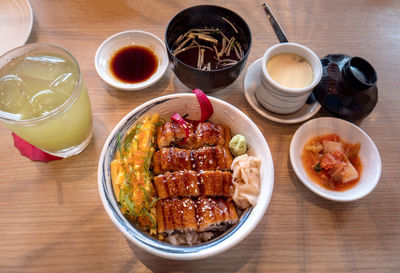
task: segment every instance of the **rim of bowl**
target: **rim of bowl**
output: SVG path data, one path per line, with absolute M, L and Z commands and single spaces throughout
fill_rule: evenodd
M 28 25 L 27 31 L 22 35 L 20 35 L 24 38 L 22 38 L 20 43 L 16 44 L 13 48 L 5 49 L 7 50 L 2 53 L 0 51 L 0 56 L 4 55 L 10 51 L 11 51 L 16 48 L 21 47 L 26 44 L 31 34 L 33 26 L 33 19 L 34 15 L 33 11 L 32 6 L 29 1 L 30 0 L 22 0 L 20 1 L 12 1 L 10 2 L 15 2 L 14 4 L 18 5 L 18 11 L 23 13 L 23 12 L 27 11 Z M 40 42 L 35 42 L 38 43 Z
M 209 97 L 210 101 L 222 104 L 233 111 L 237 111 L 246 121 L 249 125 L 253 126 L 258 133 L 262 135 L 263 145 L 266 149 L 266 157 L 268 166 L 264 167 L 268 176 L 264 178 L 269 180 L 270 185 L 265 185 L 271 189 L 264 198 L 260 199 L 256 206 L 251 208 L 243 213 L 238 223 L 225 233 L 215 239 L 203 244 L 192 246 L 174 246 L 155 239 L 134 228 L 122 214 L 113 200 L 110 200 L 104 179 L 106 174 L 104 169 L 105 157 L 111 141 L 116 137 L 117 132 L 123 128 L 133 118 L 135 118 L 128 127 L 129 129 L 146 112 L 146 108 L 174 99 L 181 97 L 190 97 L 196 100 L 195 94 L 172 94 L 153 99 L 139 106 L 122 118 L 109 135 L 104 145 L 99 159 L 98 170 L 98 183 L 99 191 L 102 203 L 109 217 L 117 228 L 124 234 L 126 238 L 144 250 L 154 255 L 164 258 L 178 260 L 194 260 L 201 259 L 224 252 L 237 244 L 250 234 L 259 223 L 265 214 L 270 202 L 274 186 L 274 170 L 272 156 L 268 145 L 263 135 L 254 122 L 238 109 L 232 105 L 219 99 L 213 97 Z M 250 216 L 254 220 L 251 222 L 246 222 Z M 148 241 L 144 243 L 143 239 Z
M 121 90 L 130 91 L 140 90 L 148 87 L 154 84 L 159 80 L 160 80 L 165 73 L 168 67 L 168 56 L 165 44 L 161 39 L 154 34 L 141 30 L 128 30 L 116 33 L 110 36 L 105 40 L 102 43 L 98 48 L 95 55 L 95 65 L 96 71 L 100 78 L 109 85 L 113 87 Z M 121 36 L 126 34 L 130 34 L 134 35 L 138 33 L 143 34 L 148 36 L 152 38 L 158 42 L 163 48 L 162 60 L 159 65 L 156 72 L 154 74 L 160 71 L 159 76 L 148 79 L 142 82 L 136 83 L 126 83 L 122 82 L 117 79 L 113 82 L 109 81 L 100 71 L 99 67 L 100 67 L 99 61 L 101 56 L 101 52 L 105 46 L 112 41 L 117 39 Z M 108 72 L 106 72 L 110 77 L 115 78 Z M 112 55 L 111 55 L 106 59 L 109 60 Z M 113 52 L 117 51 L 119 49 L 115 49 Z
M 375 144 L 369 136 L 359 127 L 347 121 L 337 118 L 327 117 L 323 117 L 310 120 L 298 128 L 292 138 L 290 145 L 290 159 L 292 167 L 296 174 L 299 180 L 310 190 L 316 194 L 320 196 L 329 200 L 341 202 L 348 202 L 357 200 L 362 198 L 366 196 L 373 191 L 379 182 L 382 170 L 380 153 Z M 303 168 L 302 163 L 295 154 L 295 145 L 300 141 L 299 136 L 302 131 L 313 123 L 320 122 L 325 122 L 329 120 L 342 123 L 342 125 L 347 126 L 353 130 L 357 130 L 366 139 L 373 151 L 376 157 L 377 169 L 377 173 L 373 182 L 368 184 L 368 190 L 360 194 L 348 197 L 338 197 L 333 195 L 333 193 L 337 193 L 336 191 L 332 191 L 326 190 L 326 192 L 320 189 L 324 189 L 315 182 L 311 181 L 311 180 L 306 173 L 305 177 L 301 174 L 300 169 Z M 357 188 L 357 185 L 353 186 Z
M 319 58 L 314 51 L 307 47 L 301 44 L 288 42 L 289 43 L 282 43 L 276 44 L 267 49 L 262 58 L 262 72 L 263 72 L 261 76 L 267 76 L 269 83 L 279 90 L 283 92 L 291 94 L 294 93 L 298 94 L 311 92 L 320 81 L 323 73 L 322 69 L 322 65 Z M 318 60 L 319 65 L 317 71 L 318 72 L 317 77 L 313 79 L 312 83 L 302 88 L 297 89 L 293 88 L 286 87 L 281 85 L 271 78 L 268 72 L 265 64 L 267 63 L 267 56 L 272 54 L 269 52 L 279 47 L 296 47 L 306 51 L 316 60 Z M 278 54 L 275 54 L 269 58 L 271 58 Z M 316 74 L 313 69 L 314 75 Z M 286 53 L 292 53 L 291 51 Z
M 167 50 L 171 55 L 176 60 L 181 64 L 188 68 L 190 68 L 196 71 L 205 73 L 209 73 L 223 71 L 231 69 L 241 64 L 246 61 L 250 52 L 252 45 L 252 36 L 251 31 L 246 21 L 239 15 L 235 12 L 229 9 L 220 6 L 214 5 L 196 5 L 198 6 L 193 6 L 180 11 L 173 16 L 172 18 L 169 22 L 166 29 L 165 36 L 165 42 L 166 40 L 165 46 Z M 173 54 L 172 50 L 169 46 L 168 43 L 167 34 L 169 29 L 172 22 L 177 16 L 186 11 L 194 8 L 198 8 L 199 7 L 210 7 L 217 8 L 228 11 L 237 16 L 242 20 L 244 24 L 247 28 L 249 35 L 249 46 L 241 60 L 235 64 L 231 66 L 213 70 L 203 70 L 189 65 L 183 62 Z
M 22 44 L 25 44 L 28 40 L 32 31 L 33 25 L 33 19 L 34 15 L 33 14 L 33 10 L 31 5 L 29 1 L 30 0 L 23 0 L 22 2 L 26 3 L 27 5 L 28 10 L 29 14 L 29 30 L 24 38 L 24 43 Z

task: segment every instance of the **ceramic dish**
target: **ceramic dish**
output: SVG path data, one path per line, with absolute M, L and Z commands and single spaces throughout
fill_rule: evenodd
M 156 36 L 148 32 L 136 30 L 130 30 L 118 33 L 111 36 L 103 42 L 97 50 L 95 57 L 95 65 L 98 75 L 108 84 L 118 89 L 125 90 L 139 90 L 150 86 L 158 81 L 164 74 L 168 66 L 168 58 L 164 43 Z M 137 83 L 126 83 L 121 81 L 114 76 L 112 74 L 109 68 L 109 62 L 112 56 L 120 49 L 132 45 L 137 45 L 146 47 L 156 54 L 158 61 L 158 67 L 155 73 L 150 76 L 147 80 Z
M 134 228 L 119 210 L 117 202 L 114 196 L 110 174 L 110 164 L 117 149 L 117 143 L 118 135 L 124 135 L 136 122 L 142 120 L 147 114 L 158 113 L 163 117 L 168 118 L 175 112 L 183 114 L 189 114 L 190 119 L 200 119 L 200 110 L 195 94 L 175 94 L 157 98 L 146 103 L 133 110 L 118 123 L 109 136 L 103 148 L 98 165 L 98 183 L 101 199 L 105 209 L 110 218 L 118 228 L 129 240 L 150 253 L 165 258 L 183 260 L 191 260 L 204 258 L 218 254 L 234 246 L 246 237 L 256 226 L 262 218 L 268 206 L 273 189 L 274 179 L 273 163 L 269 147 L 264 137 L 255 124 L 243 113 L 233 106 L 219 99 L 209 97 L 215 112 L 210 120 L 230 127 L 232 134 L 240 133 L 246 136 L 250 149 L 248 153 L 261 158 L 261 193 L 257 205 L 247 210 L 241 215 L 238 223 L 220 236 L 206 243 L 193 246 L 174 246 L 165 242 L 157 240 Z
M 282 115 L 273 113 L 264 108 L 257 100 L 255 96 L 255 91 L 262 72 L 261 69 L 261 65 L 262 57 L 251 64 L 248 68 L 244 77 L 243 86 L 246 99 L 251 106 L 256 111 L 261 115 L 266 118 L 274 122 L 290 124 L 297 123 L 304 121 L 310 118 L 316 114 L 322 106 L 314 99 L 311 103 L 306 103 L 302 108 L 294 113 Z
M 33 19 L 33 14 L 31 6 L 28 0 L 0 0 L 0 34 L 0 55 L 1 55 L 10 50 L 26 43 L 27 39 L 28 39 L 32 29 Z
M 312 93 L 315 86 L 320 82 L 322 74 L 322 66 L 319 58 L 312 50 L 301 44 L 287 42 L 276 44 L 266 50 L 262 59 L 260 82 L 257 86 L 255 93 L 259 103 L 272 112 L 279 114 L 291 114 L 300 110 L 304 105 Z M 307 76 L 311 78 L 311 83 L 303 83 L 304 86 L 299 88 L 287 87 L 277 82 L 271 77 L 270 72 L 267 68 L 267 64 L 271 62 L 281 54 L 293 54 L 300 57 L 306 69 L 310 72 Z M 290 81 L 294 82 L 296 78 L 295 75 L 291 75 Z M 294 72 L 289 69 L 282 75 L 287 73 L 290 74 Z M 296 75 L 300 72 L 296 70 Z M 276 74 L 281 74 L 282 72 Z
M 290 146 L 290 160 L 293 168 L 297 176 L 305 186 L 315 193 L 327 199 L 345 202 L 359 199 L 367 195 L 374 189 L 379 181 L 381 173 L 381 158 L 378 150 L 371 138 L 361 129 L 353 124 L 343 120 L 335 118 L 331 118 L 326 117 L 311 120 L 299 127 L 292 138 Z M 332 191 L 322 187 L 310 179 L 303 167 L 301 157 L 305 144 L 314 136 L 335 133 L 346 142 L 354 143 L 359 141 L 361 144 L 359 154 L 363 167 L 360 180 L 355 186 L 345 191 Z

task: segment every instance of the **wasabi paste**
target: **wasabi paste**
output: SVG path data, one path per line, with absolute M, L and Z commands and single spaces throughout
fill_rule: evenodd
M 239 135 L 236 135 L 230 140 L 229 145 L 230 150 L 234 157 L 245 154 L 247 150 L 247 145 L 245 137 L 243 135 L 237 134 Z

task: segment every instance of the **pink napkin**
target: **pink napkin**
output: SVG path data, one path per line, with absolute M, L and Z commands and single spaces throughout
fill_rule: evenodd
M 25 156 L 34 161 L 49 162 L 49 161 L 58 160 L 62 159 L 62 157 L 59 157 L 51 155 L 37 148 L 24 140 L 14 133 L 12 133 L 13 138 L 15 147 L 20 151 L 21 155 Z

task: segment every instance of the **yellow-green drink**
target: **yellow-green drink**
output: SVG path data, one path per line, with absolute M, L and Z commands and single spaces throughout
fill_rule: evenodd
M 91 107 L 87 91 L 82 79 L 78 65 L 75 59 L 65 50 L 56 46 L 41 44 L 30 44 L 11 51 L 0 57 L 0 120 L 15 133 L 33 145 L 45 151 L 58 156 L 66 157 L 74 155 L 83 150 L 89 144 L 92 134 L 92 118 Z

